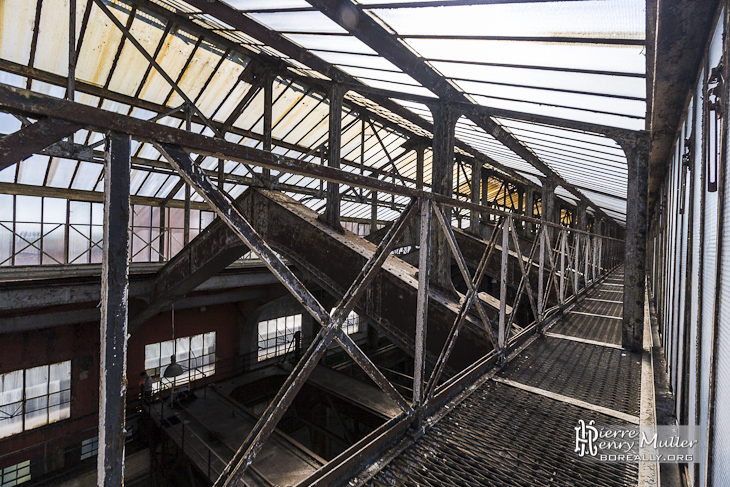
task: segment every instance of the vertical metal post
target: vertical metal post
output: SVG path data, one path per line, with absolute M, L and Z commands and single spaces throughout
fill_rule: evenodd
M 159 208 L 160 213 L 159 220 L 160 234 L 158 246 L 159 262 L 163 262 L 165 255 L 165 242 L 167 238 L 166 225 L 166 206 L 162 203 Z
M 225 181 L 225 160 L 218 158 L 217 175 L 217 185 L 219 190 L 223 190 Z
M 643 349 L 644 332 L 644 282 L 646 263 L 647 203 L 648 196 L 649 154 L 651 143 L 647 138 L 636 141 L 618 141 L 626 154 L 629 170 L 629 179 L 627 191 L 627 201 L 631 201 L 626 210 L 626 265 L 624 273 L 624 315 L 623 330 L 621 342 L 624 348 L 631 351 L 640 353 Z
M 561 244 L 560 267 L 560 278 L 559 301 L 562 306 L 565 304 L 565 285 L 566 257 L 566 250 L 567 230 L 563 229 L 561 232 Z
M 538 276 L 537 287 L 538 285 L 537 294 L 537 327 L 538 331 L 542 331 L 542 325 L 544 314 L 544 308 L 543 304 L 544 300 L 544 277 L 546 250 L 545 242 L 546 236 L 546 226 L 543 221 L 536 236 L 539 240 L 539 249 L 540 247 Z
M 273 101 L 273 85 L 274 77 L 270 70 L 266 70 L 263 83 L 264 101 L 263 128 L 263 151 L 272 151 L 272 123 Z M 271 173 L 270 169 L 263 169 L 262 173 L 263 183 L 264 187 L 268 188 L 271 187 Z
M 481 173 L 482 166 L 481 162 L 475 160 L 472 164 L 471 189 L 471 202 L 475 204 L 480 204 Z M 480 213 L 474 210 L 470 210 L 470 230 L 473 234 L 478 235 L 480 234 Z
M 434 122 L 433 150 L 432 161 L 432 192 L 450 197 L 453 192 L 453 178 L 455 131 L 455 126 L 460 114 L 454 106 L 448 103 L 440 103 L 429 106 L 433 116 Z M 433 228 L 432 256 L 435 264 L 431 274 L 433 284 L 447 291 L 453 290 L 453 284 L 451 280 L 451 255 L 446 236 L 437 228 Z M 451 208 L 445 208 L 447 222 L 451 222 Z
M 426 375 L 426 355 L 425 351 L 427 332 L 427 322 L 429 291 L 429 277 L 431 265 L 431 230 L 432 210 L 430 201 L 424 198 L 420 200 L 420 242 L 416 326 L 414 368 L 413 400 L 415 408 L 423 404 L 425 398 L 426 386 L 424 382 Z
M 534 188 L 528 186 L 525 190 L 525 215 L 531 218 L 535 217 L 534 216 Z M 536 227 L 531 223 L 527 223 L 526 230 L 530 233 L 534 233 Z
M 336 168 L 340 167 L 341 134 L 342 112 L 342 104 L 345 90 L 341 85 L 335 83 L 331 84 L 329 99 L 329 125 L 328 148 L 328 166 Z M 339 184 L 332 182 L 327 182 L 327 201 L 325 215 L 325 221 L 332 227 L 337 229 L 341 228 L 340 221 L 340 199 Z
M 184 242 L 184 246 L 187 246 L 190 240 L 190 224 L 191 202 L 191 189 L 189 184 L 185 184 L 184 189 L 184 232 L 183 236 Z
M 589 269 L 590 247 L 590 236 L 585 234 L 584 238 L 585 242 L 584 271 L 584 284 L 587 289 L 589 282 Z
M 100 348 L 99 452 L 97 462 L 97 485 L 101 487 L 118 487 L 123 485 L 124 472 L 126 379 L 128 304 L 129 228 L 130 199 L 131 141 L 129 136 L 112 132 L 107 135 L 108 145 L 105 160 L 104 184 L 105 188 L 101 307 Z
M 573 268 L 573 285 L 574 293 L 577 297 L 579 288 L 579 277 L 578 273 L 579 265 L 579 260 L 580 234 L 575 234 L 574 239 L 574 254 L 572 266 Z
M 511 224 L 512 217 L 508 216 L 506 221 L 502 229 L 502 249 L 500 273 L 500 299 L 499 322 L 499 327 L 498 346 L 500 350 L 504 350 L 507 334 L 507 330 L 505 329 L 506 321 L 507 283 L 507 276 L 509 257 L 509 234 L 512 223 Z
M 76 0 L 69 0 L 69 21 L 68 52 L 68 75 L 66 99 L 69 100 L 74 101 L 75 82 L 76 60 Z M 73 135 L 68 140 L 73 141 Z
M 421 144 L 415 148 L 417 157 L 416 162 L 417 163 L 416 170 L 416 189 L 423 189 L 424 181 L 424 168 L 425 150 L 425 146 Z
M 372 190 L 371 195 L 372 200 L 371 203 L 370 230 L 371 234 L 378 230 L 377 225 L 378 193 Z

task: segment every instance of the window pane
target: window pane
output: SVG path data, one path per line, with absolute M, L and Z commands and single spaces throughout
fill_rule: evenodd
M 49 376 L 48 378 L 49 367 L 44 365 L 44 366 L 32 368 L 26 370 L 25 389 L 26 398 L 33 398 L 48 394 L 48 384 Z

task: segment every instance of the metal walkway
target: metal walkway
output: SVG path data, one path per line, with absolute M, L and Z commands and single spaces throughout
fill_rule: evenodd
M 619 269 L 594 287 L 582 301 L 560 318 L 545 334 L 524 350 L 493 377 L 486 379 L 467 397 L 417 441 L 398 455 L 367 483 L 372 486 L 618 486 L 638 485 L 638 464 L 604 463 L 579 457 L 575 452 L 575 427 L 579 420 L 595 420 L 598 425 L 619 425 L 638 424 L 641 393 L 641 355 L 621 350 L 621 309 L 623 270 Z

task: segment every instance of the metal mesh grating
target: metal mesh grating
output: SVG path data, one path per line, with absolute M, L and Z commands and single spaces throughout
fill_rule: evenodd
M 638 416 L 640 411 L 641 379 L 641 356 L 627 351 L 596 345 L 592 345 L 562 339 L 542 337 L 504 368 L 499 375 L 507 379 L 622 412 Z
M 637 484 L 637 464 L 601 463 L 580 458 L 574 451 L 575 443 L 574 427 L 579 419 L 586 421 L 593 420 L 602 425 L 625 424 L 620 421 L 600 414 L 491 381 L 488 381 L 418 441 L 394 460 L 368 483 L 372 486 L 430 486 L 434 487 L 455 486 L 586 487 L 592 486 L 621 487 Z
M 552 327 L 550 328 L 550 332 L 618 345 L 621 345 L 621 337 L 622 321 L 613 319 L 609 319 L 583 315 L 573 314 L 568 314 Z
M 585 300 L 575 306 L 574 311 L 584 312 L 617 317 L 622 317 L 623 311 L 623 304 L 601 301 Z

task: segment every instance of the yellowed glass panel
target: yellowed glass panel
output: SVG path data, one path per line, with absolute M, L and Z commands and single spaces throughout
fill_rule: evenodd
M 176 79 L 185 64 L 195 45 L 195 38 L 183 31 L 178 30 L 173 34 L 168 34 L 160 51 L 156 59 L 162 68 L 172 79 Z M 156 70 L 152 69 L 144 86 L 140 93 L 140 97 L 145 100 L 162 104 L 165 100 L 165 98 L 172 88 Z
M 29 60 L 37 2 L 29 0 L 2 0 L 0 4 L 0 58 L 22 64 L 27 64 Z
M 109 87 L 111 90 L 131 96 L 135 94 L 149 65 L 148 61 L 144 56 L 131 42 L 127 40 L 121 53 L 117 68 L 113 74 Z M 130 32 L 149 54 L 154 54 L 165 28 L 154 19 L 141 19 L 138 14 L 131 26 Z
M 88 25 L 84 37 L 76 69 L 76 75 L 77 79 L 83 80 L 103 87 L 107 79 L 120 42 L 122 38 L 122 34 L 105 14 L 94 4 L 91 11 Z M 128 15 L 116 9 L 110 9 L 121 22 L 126 23 Z
M 35 56 L 34 67 L 64 76 L 68 76 L 68 39 L 69 11 L 70 5 L 68 0 L 46 0 L 42 4 L 39 32 Z M 85 8 L 87 2 L 77 2 L 76 11 L 76 38 L 78 39 L 81 22 Z

